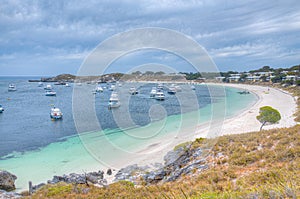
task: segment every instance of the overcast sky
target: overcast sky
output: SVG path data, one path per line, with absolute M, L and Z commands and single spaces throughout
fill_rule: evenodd
M 76 0 L 68 1 L 59 0 L 55 1 L 46 1 L 2 0 L 0 4 L 0 75 L 54 75 L 62 73 L 70 73 L 75 74 L 86 57 L 101 42 L 118 33 L 145 27 L 157 27 L 171 29 L 186 35 L 203 46 L 221 71 L 233 70 L 244 71 L 267 65 L 274 67 L 289 67 L 300 63 L 300 4 L 298 0 L 271 1 L 267 0 L 247 1 L 196 0 L 192 1 L 163 0 L 121 1 Z M 134 53 L 129 56 L 119 59 L 118 65 L 127 65 L 127 67 L 120 68 L 114 67 L 115 71 L 125 72 L 133 66 L 151 63 L 164 64 L 182 71 L 190 70 L 186 63 L 180 58 L 170 53 L 146 50 L 145 52 Z

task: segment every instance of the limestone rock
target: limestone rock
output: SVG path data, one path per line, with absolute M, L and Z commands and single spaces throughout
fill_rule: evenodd
M 17 178 L 16 176 L 6 171 L 0 171 L 0 189 L 7 191 L 10 191 L 15 190 L 15 181 Z

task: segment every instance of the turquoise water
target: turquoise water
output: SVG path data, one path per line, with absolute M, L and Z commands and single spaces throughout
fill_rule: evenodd
M 122 165 L 127 164 L 138 156 L 147 156 L 139 151 L 159 142 L 172 142 L 175 136 L 179 136 L 183 135 L 188 131 L 194 132 L 198 125 L 207 122 L 214 122 L 221 119 L 225 116 L 227 118 L 232 117 L 253 104 L 257 99 L 255 95 L 241 95 L 236 92 L 239 90 L 232 88 L 226 88 L 226 98 L 215 95 L 217 93 L 211 93 L 218 100 L 213 100 L 213 103 L 206 105 L 198 110 L 185 113 L 167 116 L 158 121 L 154 121 L 144 126 L 136 128 L 110 129 L 99 131 L 82 133 L 79 135 L 73 135 L 61 140 L 61 142 L 54 142 L 37 150 L 11 154 L 11 158 L 0 160 L 0 168 L 11 172 L 18 176 L 16 184 L 18 190 L 27 189 L 29 179 L 34 184 L 42 183 L 56 175 L 60 175 L 73 172 L 81 173 L 94 170 L 109 168 L 120 168 Z M 212 92 L 215 92 L 212 86 Z

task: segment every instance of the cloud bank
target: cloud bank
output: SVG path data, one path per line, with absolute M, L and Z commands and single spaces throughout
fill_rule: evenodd
M 300 63 L 300 42 L 298 38 L 300 31 L 300 3 L 294 0 L 270 2 L 265 0 L 257 1 L 224 1 L 202 0 L 187 1 L 169 0 L 158 1 L 154 0 L 136 1 L 98 1 L 94 0 L 86 1 L 37 1 L 5 0 L 0 3 L 0 75 L 54 75 L 60 73 L 71 73 L 75 74 L 86 56 L 101 42 L 118 33 L 144 27 L 157 27 L 171 29 L 187 35 L 204 47 L 215 62 L 221 71 L 228 70 L 234 70 L 243 71 L 269 64 L 274 67 L 285 67 Z M 168 65 L 175 65 L 183 71 L 190 70 L 180 59 L 172 59 Z M 144 59 L 144 64 L 153 60 L 152 56 L 164 57 L 168 55 L 160 55 L 153 53 L 148 56 L 150 60 L 145 59 L 146 56 L 133 56 L 131 61 Z

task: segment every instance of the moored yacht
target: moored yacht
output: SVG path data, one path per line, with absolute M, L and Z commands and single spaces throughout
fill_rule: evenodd
M 118 93 L 114 92 L 113 92 L 110 97 L 109 101 L 108 106 L 109 109 L 114 108 L 116 108 L 120 106 L 121 105 L 119 100 Z
M 103 88 L 101 86 L 97 86 L 95 90 L 95 92 L 103 92 Z
M 47 84 L 46 87 L 43 88 L 46 90 L 52 90 L 52 86 L 49 84 Z
M 170 88 L 169 86 L 168 93 L 172 95 L 176 94 L 176 88 L 172 86 Z
M 1 106 L 3 105 L 0 105 L 0 112 L 1 114 L 4 110 L 5 109 Z
M 52 90 L 47 90 L 45 94 L 45 96 L 56 96 L 56 92 Z
M 157 86 L 158 91 L 159 90 L 163 90 L 163 84 L 161 83 L 160 82 Z
M 136 88 L 135 87 L 131 87 L 129 90 L 129 92 L 131 95 L 135 95 L 139 93 L 138 92 Z
M 16 90 L 16 85 L 14 84 L 9 84 L 8 89 L 8 91 L 16 91 L 17 89 Z
M 59 108 L 53 107 L 52 109 L 51 107 L 50 115 L 51 119 L 56 119 L 54 120 L 61 119 L 62 119 L 63 115 L 63 114 Z
M 158 100 L 164 100 L 165 98 L 165 96 L 163 92 L 162 91 L 158 91 L 155 95 L 155 99 Z
M 152 89 L 150 93 L 150 98 L 155 98 L 155 96 L 157 92 L 157 91 L 156 87 L 152 87 Z
M 109 89 L 110 91 L 114 91 L 116 88 L 116 86 L 115 85 L 111 85 Z

